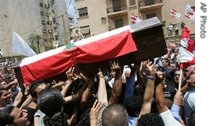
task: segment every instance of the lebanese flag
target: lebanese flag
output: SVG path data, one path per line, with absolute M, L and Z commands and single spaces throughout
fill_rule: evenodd
M 195 47 L 195 43 L 190 37 L 190 30 L 186 27 L 185 27 L 182 29 L 181 40 L 180 44 L 184 47 L 190 52 L 192 53 L 194 51 Z
M 187 19 L 195 20 L 195 6 L 192 6 L 188 3 L 186 6 L 185 13 L 185 17 L 189 18 Z
M 140 15 L 140 18 L 136 16 L 131 16 L 131 23 L 133 24 L 138 23 L 142 21 L 143 21 L 143 19 Z
M 72 66 L 79 63 L 83 64 L 86 63 L 91 63 L 103 61 L 114 58 L 122 56 L 129 53 L 137 51 L 137 49 L 134 41 L 131 34 L 129 27 L 125 26 L 125 27 L 120 28 L 101 34 L 85 39 L 79 40 L 81 41 L 76 42 L 72 48 L 68 49 L 64 46 L 30 57 L 24 58 L 19 65 L 20 69 L 23 79 L 24 84 L 27 85 L 37 80 L 44 80 L 54 76 L 62 73 L 66 71 Z
M 181 69 L 186 68 L 191 65 L 194 65 L 195 63 L 195 55 L 188 51 L 184 48 L 182 47 L 183 46 L 179 47 L 179 52 L 178 57 L 180 65 L 180 67 Z
M 171 17 L 175 18 L 180 19 L 181 15 L 181 13 L 178 13 L 175 9 L 171 9 L 171 14 L 170 12 Z

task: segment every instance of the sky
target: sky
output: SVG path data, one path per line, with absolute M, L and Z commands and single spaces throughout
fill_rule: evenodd
M 66 0 L 67 10 L 68 15 L 72 17 L 73 17 L 74 24 L 76 24 L 77 20 L 77 18 L 75 6 L 75 0 Z

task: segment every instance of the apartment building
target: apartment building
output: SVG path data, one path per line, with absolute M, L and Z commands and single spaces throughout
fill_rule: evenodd
M 159 18 L 159 20 L 163 22 L 163 27 L 166 37 L 168 37 L 167 34 L 167 29 L 170 23 L 174 26 L 174 31 L 176 26 L 180 25 L 181 22 L 184 22 L 189 29 L 191 29 L 191 34 L 194 34 L 195 30 L 194 29 L 195 21 L 189 19 L 184 16 L 186 6 L 188 3 L 193 6 L 196 4 L 193 0 L 181 0 L 177 1 L 173 0 L 75 0 L 76 7 L 77 11 L 78 23 L 75 28 L 76 29 L 80 29 L 80 31 L 85 37 L 89 37 L 93 35 L 99 34 L 120 27 L 131 24 L 130 20 L 131 16 L 138 16 L 144 18 L 142 19 L 147 19 L 155 16 Z M 181 18 L 179 20 L 170 16 L 171 9 L 175 9 L 178 12 L 182 14 Z M 176 36 L 175 33 L 171 36 Z M 179 34 L 180 36 L 180 31 Z
M 43 52 L 60 44 L 66 44 L 69 39 L 68 19 L 66 1 L 64 0 L 1 0 L 0 3 L 0 47 L 4 57 L 8 57 L 17 55 L 11 52 L 12 44 L 12 33 L 13 31 L 17 33 L 24 40 L 38 53 Z

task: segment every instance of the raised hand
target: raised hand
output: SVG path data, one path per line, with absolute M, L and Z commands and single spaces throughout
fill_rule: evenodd
M 101 107 L 102 109 L 103 104 L 97 100 L 96 100 L 93 105 L 90 112 L 90 125 L 92 126 L 96 126 L 97 117 L 98 117 Z
M 104 76 L 100 68 L 99 67 L 99 72 L 97 74 L 98 78 L 104 78 Z
M 68 81 L 73 82 L 79 78 L 79 76 L 74 73 L 75 67 L 69 67 L 71 68 L 67 71 L 66 72 L 67 77 Z
M 114 61 L 110 61 L 109 63 L 111 67 L 111 74 L 115 76 L 115 77 L 121 75 L 121 69 L 119 65 L 118 66 L 118 61 L 112 60 Z
M 154 62 L 153 65 L 151 61 L 146 64 L 146 65 L 149 72 L 149 75 L 155 76 L 156 72 L 156 67 Z

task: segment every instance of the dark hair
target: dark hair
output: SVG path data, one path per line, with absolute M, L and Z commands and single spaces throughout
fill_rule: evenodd
M 90 108 L 88 109 L 87 109 L 81 113 L 79 120 L 77 123 L 77 124 L 74 125 L 76 126 L 90 126 L 90 120 L 89 116 L 90 112 Z
M 134 117 L 138 117 L 138 115 L 141 109 L 143 98 L 142 96 L 140 96 L 134 95 L 129 97 L 125 100 L 124 105 L 127 111 L 129 116 Z
M 37 80 L 39 81 L 36 81 L 30 84 L 29 93 L 32 97 L 37 97 L 37 95 L 35 91 L 36 88 L 44 83 L 45 82 L 41 80 Z
M 63 98 L 59 90 L 50 88 L 49 88 L 42 90 L 39 94 L 39 95 L 37 99 L 38 108 L 43 112 L 47 115 L 46 116 L 52 117 L 55 113 L 57 113 L 61 111 L 63 106 Z
M 0 109 L 0 126 L 5 126 L 9 124 L 13 124 L 14 122 L 14 117 L 10 115 L 10 114 L 14 108 L 14 106 L 10 106 L 12 105 L 4 107 L 1 111 Z
M 30 124 L 33 124 L 34 122 L 34 115 L 36 112 L 36 110 L 28 107 L 27 106 L 23 106 L 25 107 L 21 108 L 27 110 L 28 118 L 30 122 Z
M 63 104 L 63 98 L 59 90 L 50 88 L 47 88 L 43 90 L 39 93 L 39 95 L 37 99 L 38 107 L 42 112 L 46 114 L 46 117 L 44 117 L 44 124 L 47 126 L 63 126 L 67 125 L 67 120 L 66 115 L 62 112 Z
M 161 61 L 163 61 L 163 60 L 168 63 L 169 66 L 170 64 L 170 62 L 168 58 L 162 58 Z
M 65 113 L 61 112 L 59 112 L 57 113 L 51 117 L 45 116 L 44 119 L 44 125 L 47 126 L 68 126 L 67 119 L 67 115 L 66 117 Z
M 185 23 L 183 22 L 181 22 L 181 26 L 180 24 L 181 28 L 184 28 L 185 27 Z
M 151 113 L 146 113 L 148 114 L 140 115 L 142 116 L 138 119 L 138 123 L 137 126 L 164 126 L 164 123 L 161 117 L 157 114 Z
M 105 109 L 102 114 L 102 125 L 105 126 L 128 126 L 128 115 L 126 110 L 122 105 L 118 104 L 114 104 L 110 105 L 106 108 Z

